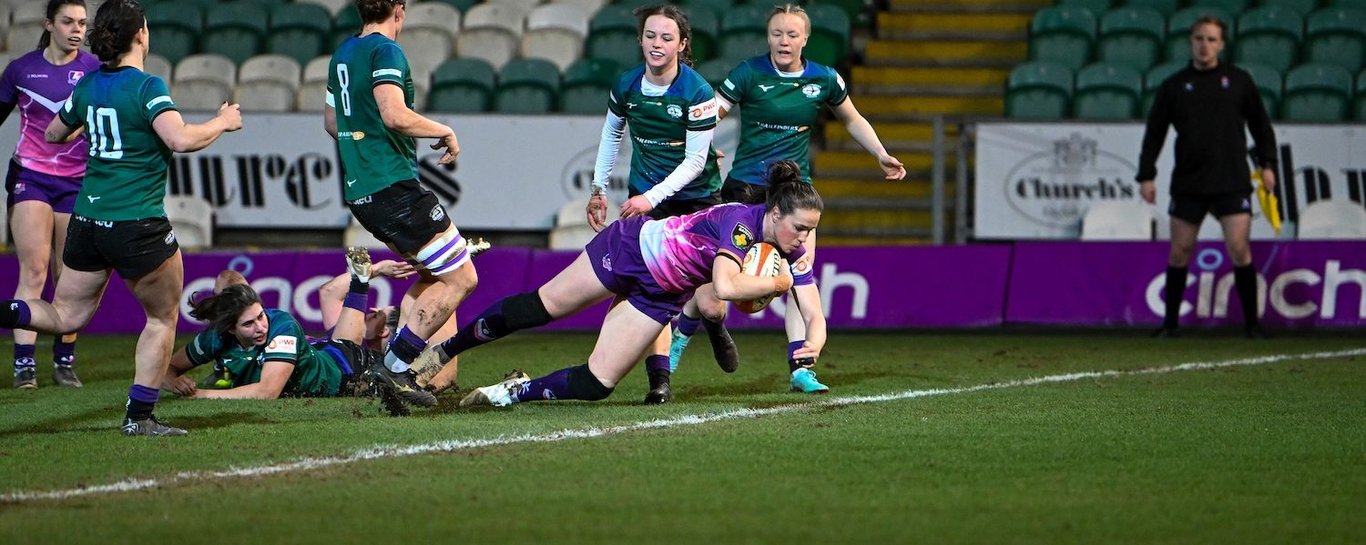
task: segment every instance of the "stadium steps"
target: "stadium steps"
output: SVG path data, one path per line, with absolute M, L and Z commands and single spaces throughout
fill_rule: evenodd
M 884 181 L 876 163 L 837 122 L 827 123 L 822 133 L 824 147 L 813 151 L 813 175 L 828 204 L 819 239 L 822 244 L 887 244 L 930 241 L 931 225 L 932 121 L 937 114 L 952 117 L 1000 117 L 1003 112 L 1003 88 L 1010 69 L 1027 59 L 1027 28 L 1034 11 L 1054 3 L 1050 0 L 888 0 L 885 10 L 875 14 L 876 30 L 861 50 L 863 63 L 849 72 L 851 95 L 860 112 L 874 125 L 885 147 L 907 166 L 907 179 L 899 183 Z M 953 199 L 955 162 L 956 124 L 946 123 L 946 199 Z

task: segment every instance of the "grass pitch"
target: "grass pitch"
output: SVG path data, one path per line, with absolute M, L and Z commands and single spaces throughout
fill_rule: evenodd
M 676 402 L 659 407 L 638 405 L 646 389 L 643 373 L 635 372 L 604 403 L 529 403 L 507 409 L 460 410 L 451 394 L 435 409 L 392 419 L 370 400 L 193 401 L 164 398 L 157 412 L 164 420 L 191 430 L 189 438 L 123 438 L 116 431 L 131 373 L 132 338 L 86 336 L 81 341 L 78 367 L 87 387 L 76 392 L 51 385 L 50 363 L 40 367 L 40 390 L 0 392 L 0 543 L 326 543 L 431 541 L 590 543 L 1360 543 L 1366 536 L 1359 519 L 1366 486 L 1366 343 L 1352 333 L 1287 336 L 1260 343 L 1212 333 L 1159 342 L 1131 332 L 835 333 L 821 360 L 820 378 L 834 389 L 827 397 L 786 393 L 784 339 L 773 333 L 737 333 L 743 359 L 740 371 L 727 376 L 714 367 L 705 339 L 698 339 L 674 379 Z M 594 340 L 587 334 L 522 334 L 463 355 L 460 383 L 470 388 L 495 382 L 512 366 L 536 375 L 583 361 Z M 1132 372 L 1191 362 L 1234 362 L 1248 365 L 1149 373 Z M 1124 373 L 1073 375 L 1057 382 L 1022 384 L 1015 381 L 1096 371 Z M 846 404 L 851 397 L 886 395 L 902 397 Z M 1310 353 L 1353 351 L 1350 355 L 1300 357 Z M 1247 358 L 1291 356 L 1268 364 Z

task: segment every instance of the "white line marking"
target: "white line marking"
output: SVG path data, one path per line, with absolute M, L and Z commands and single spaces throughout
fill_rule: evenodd
M 453 440 L 408 446 L 380 445 L 358 450 L 346 455 L 318 458 L 306 458 L 279 464 L 212 471 L 187 471 L 160 478 L 132 478 L 112 483 L 61 490 L 39 491 L 16 491 L 0 496 L 0 504 L 67 499 L 76 497 L 143 490 L 193 482 L 255 477 L 309 470 L 375 459 L 404 457 L 432 453 L 447 453 L 466 450 L 523 443 L 547 443 L 573 439 L 592 438 L 636 431 L 698 425 L 716 421 L 783 414 L 825 407 L 874 403 L 1084 380 L 1261 365 L 1291 361 L 1305 361 L 1366 355 L 1366 347 L 1348 350 L 1275 355 L 1211 362 L 1200 362 L 1124 371 L 1114 370 L 1071 373 L 965 387 L 906 391 L 881 395 L 842 397 L 761 409 L 740 409 L 732 411 L 683 416 L 601 428 L 568 429 L 535 435 L 528 434 L 481 439 Z

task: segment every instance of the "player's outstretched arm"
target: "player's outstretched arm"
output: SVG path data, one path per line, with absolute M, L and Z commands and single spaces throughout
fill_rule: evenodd
M 789 301 L 795 301 L 805 324 L 806 332 L 804 345 L 793 353 L 794 358 L 818 358 L 827 338 L 826 321 L 823 311 L 818 287 L 814 283 L 810 284 L 794 286 Z M 793 311 L 789 305 L 788 312 Z
M 871 125 L 858 111 L 854 105 L 851 97 L 833 109 L 836 116 L 855 140 L 879 161 L 879 164 L 888 180 L 899 180 L 904 178 L 906 174 L 905 166 L 897 159 L 888 153 Z
M 285 361 L 273 360 L 267 360 L 262 367 L 260 382 L 223 390 L 209 389 L 196 391 L 195 397 L 210 399 L 275 399 L 279 397 L 295 366 Z
M 193 152 L 206 148 L 220 137 L 223 133 L 239 130 L 242 126 L 240 107 L 236 104 L 223 103 L 215 117 L 202 124 L 187 124 L 178 111 L 170 110 L 163 112 L 153 120 L 153 128 L 163 142 L 173 151 L 179 153 Z

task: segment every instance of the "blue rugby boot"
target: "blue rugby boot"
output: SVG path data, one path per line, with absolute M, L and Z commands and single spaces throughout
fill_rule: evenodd
M 683 335 L 676 326 L 672 332 L 669 354 L 669 367 L 670 373 L 675 372 L 682 355 L 691 339 L 691 336 Z
M 791 373 L 790 385 L 793 392 L 797 392 L 819 394 L 827 393 L 830 389 L 818 381 L 813 370 L 808 368 L 799 368 Z

